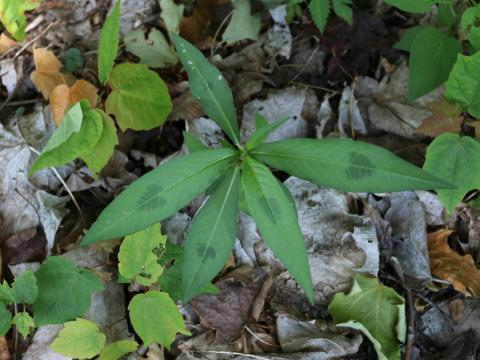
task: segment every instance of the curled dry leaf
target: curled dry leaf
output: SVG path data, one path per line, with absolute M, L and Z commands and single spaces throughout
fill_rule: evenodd
M 33 48 L 33 57 L 36 70 L 31 75 L 31 79 L 39 91 L 41 92 L 45 99 L 49 99 L 50 96 L 55 87 L 62 84 L 70 85 L 75 81 L 72 75 L 60 73 L 60 71 L 62 64 L 52 51 L 41 48 Z
M 5 33 L 1 33 L 0 36 L 0 55 L 2 55 L 7 52 L 11 48 L 17 44 L 18 43 L 8 37 Z
M 56 86 L 51 93 L 49 98 L 53 120 L 57 126 L 61 123 L 68 107 L 75 104 L 83 99 L 87 99 L 90 103 L 91 107 L 95 107 L 98 101 L 97 88 L 89 82 L 85 80 L 77 80 L 70 89 L 67 85 L 63 84 Z
M 447 238 L 453 231 L 446 229 L 442 229 L 435 232 L 428 234 L 428 242 L 431 270 L 433 274 L 441 279 L 451 282 L 456 290 L 465 294 L 470 293 L 476 297 L 480 297 L 480 271 L 476 266 L 474 261 L 471 255 L 466 255 L 462 256 L 450 248 L 447 242 Z

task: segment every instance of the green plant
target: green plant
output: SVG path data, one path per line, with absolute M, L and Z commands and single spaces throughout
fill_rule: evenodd
M 302 286 L 309 300 L 313 302 L 313 292 L 305 245 L 297 220 L 295 207 L 287 190 L 271 172 L 268 165 L 293 175 L 323 185 L 351 191 L 398 191 L 408 189 L 448 188 L 449 184 L 430 175 L 381 148 L 369 144 L 342 139 L 317 140 L 309 139 L 297 139 L 266 143 L 269 134 L 281 125 L 286 119 L 270 124 L 258 115 L 257 130 L 246 144 L 241 144 L 232 94 L 222 74 L 206 60 L 200 51 L 176 34 L 172 34 L 178 55 L 188 74 L 191 93 L 203 106 L 205 113 L 219 125 L 233 142 L 220 149 L 203 149 L 191 136 L 187 137 L 192 153 L 170 161 L 145 175 L 133 183 L 104 210 L 83 239 L 82 245 L 124 236 L 148 227 L 172 215 L 201 193 L 207 192 L 208 198 L 195 217 L 186 239 L 182 280 L 183 300 L 187 301 L 192 297 L 216 275 L 223 265 L 233 246 L 236 235 L 236 220 L 238 207 L 254 218 L 262 236 L 276 255 Z

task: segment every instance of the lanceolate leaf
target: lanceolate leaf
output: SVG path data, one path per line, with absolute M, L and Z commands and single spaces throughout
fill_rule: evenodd
M 297 221 L 297 215 L 284 191 L 277 180 L 265 165 L 251 158 L 246 158 L 242 165 L 241 186 L 250 215 L 253 217 L 262 236 L 272 250 L 275 255 L 286 267 L 303 288 L 308 299 L 313 303 L 313 290 L 305 243 Z
M 201 151 L 172 160 L 150 172 L 134 182 L 113 201 L 101 214 L 82 241 L 82 245 L 87 245 L 98 241 L 111 239 L 131 234 L 143 229 L 168 217 L 184 206 L 196 196 L 204 191 L 234 163 L 238 153 L 230 149 L 218 149 Z
M 257 159 L 297 177 L 314 182 L 320 185 L 353 192 L 384 192 L 422 189 L 451 188 L 451 185 L 399 158 L 385 149 L 370 144 L 344 139 L 326 139 L 322 140 L 304 139 L 293 139 L 263 144 L 252 150 L 251 154 Z
M 220 71 L 206 59 L 198 49 L 187 41 L 174 33 L 172 35 L 178 55 L 188 75 L 190 90 L 192 94 L 203 106 L 205 113 L 222 128 L 234 143 L 239 144 L 239 131 L 234 103 L 232 93 L 226 81 Z
M 313 20 L 320 31 L 323 33 L 328 20 L 330 10 L 329 1 L 331 0 L 311 0 L 309 4 L 309 10 Z
M 236 236 L 237 215 L 240 172 L 238 166 L 229 172 L 196 215 L 186 238 L 185 247 L 185 256 L 187 260 L 183 264 L 182 285 L 184 293 L 184 303 L 189 300 L 221 270 L 234 244 Z
M 457 188 L 450 190 L 436 189 L 440 199 L 450 214 L 454 210 L 455 206 L 460 202 L 468 191 L 475 189 L 480 188 L 480 144 L 474 139 L 467 136 L 461 138 L 459 134 L 447 133 L 439 136 L 428 146 L 424 169 L 437 176 L 453 184 Z
M 105 106 L 107 112 L 114 115 L 121 129 L 124 131 L 129 128 L 136 130 L 148 130 L 161 125 L 166 119 L 172 108 L 172 105 L 167 86 L 161 78 L 154 72 L 148 69 L 147 65 L 125 63 L 117 66 L 111 71 L 109 79 L 109 84 L 112 88 L 112 92 L 107 99 Z
M 332 4 L 335 14 L 344 20 L 349 24 L 352 25 L 353 21 L 353 13 L 351 8 L 352 0 L 332 0 Z
M 110 71 L 111 71 L 117 56 L 119 42 L 120 20 L 120 0 L 117 0 L 111 12 L 107 17 L 99 38 L 98 59 L 98 76 L 101 83 L 105 84 L 108 79 Z
M 249 150 L 259 145 L 264 142 L 268 138 L 271 133 L 283 125 L 289 118 L 287 117 L 270 124 L 267 121 L 267 125 L 258 127 L 257 128 L 248 141 L 246 145 L 246 149 Z M 257 119 L 256 124 L 262 124 L 263 120 L 257 120 L 263 117 L 259 114 L 257 114 Z
M 200 140 L 192 135 L 188 132 L 187 131 L 183 131 L 184 142 L 187 147 L 189 152 L 192 153 L 197 151 L 206 150 L 209 148 L 203 144 Z

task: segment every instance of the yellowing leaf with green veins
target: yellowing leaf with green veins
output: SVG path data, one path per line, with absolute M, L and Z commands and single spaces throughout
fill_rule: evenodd
M 0 302 L 0 336 L 5 336 L 6 334 L 9 330 L 11 326 L 12 316 L 11 312 L 10 312 L 4 304 Z
M 174 65 L 179 61 L 173 49 L 167 41 L 163 33 L 156 29 L 152 29 L 149 34 L 146 40 L 144 30 L 138 29 L 125 36 L 124 41 L 127 51 L 135 55 L 140 59 L 140 63 L 152 68 L 161 68 Z
M 353 328 L 362 331 L 369 339 L 373 344 L 378 356 L 379 360 L 400 360 L 400 346 L 405 340 L 406 333 L 405 310 L 404 298 L 397 294 L 394 289 L 385 286 L 379 283 L 378 279 L 357 275 L 354 279 L 354 284 L 351 291 L 347 295 L 342 293 L 336 293 L 328 309 L 333 317 L 335 325 L 341 327 Z
M 445 133 L 436 138 L 427 148 L 426 160 L 423 168 L 434 175 L 447 181 L 456 186 L 456 188 L 451 190 L 439 189 L 435 189 L 440 199 L 450 214 L 452 212 L 468 191 L 480 188 L 480 143 L 474 139 L 467 136 L 461 137 L 460 135 L 451 133 Z
M 35 327 L 35 324 L 33 318 L 26 312 L 19 312 L 13 317 L 12 321 L 12 325 L 16 325 L 18 331 L 25 339 L 29 334 L 31 329 Z
M 181 314 L 175 304 L 167 293 L 156 291 L 150 291 L 145 293 L 135 295 L 128 306 L 130 320 L 135 331 L 142 340 L 146 347 L 152 343 L 157 343 L 169 349 L 177 333 L 181 333 L 187 335 L 192 335 L 186 328 Z
M 260 14 L 251 15 L 251 5 L 250 0 L 231 0 L 234 8 L 232 17 L 228 25 L 223 34 L 222 40 L 230 44 L 247 39 L 254 40 L 258 40 L 261 23 L 261 19 Z
M 33 304 L 37 297 L 38 293 L 37 280 L 33 272 L 29 270 L 16 277 L 14 282 L 12 286 L 11 293 L 15 303 L 20 304 L 20 303 Z
M 105 346 L 106 336 L 102 333 L 94 322 L 80 318 L 78 318 L 74 321 L 70 321 L 65 323 L 63 328 L 58 335 L 50 345 L 50 348 L 54 351 L 62 355 L 70 357 L 82 359 L 91 358 L 99 354 Z
M 82 101 L 83 118 L 80 130 L 72 133 L 68 138 L 65 135 L 71 126 L 67 115 L 57 130 L 56 130 L 40 155 L 29 171 L 29 176 L 37 171 L 45 168 L 63 165 L 74 159 L 90 152 L 95 146 L 101 138 L 103 130 L 103 120 L 101 115 L 97 112 L 86 107 L 86 102 Z M 64 126 L 68 128 L 64 131 Z
M 86 163 L 92 174 L 95 178 L 105 165 L 106 165 L 113 154 L 115 146 L 119 143 L 114 122 L 108 114 L 98 109 L 92 110 L 101 116 L 103 123 L 103 129 L 100 138 L 93 148 L 88 153 L 81 155 L 81 159 Z
M 69 261 L 60 257 L 51 256 L 43 263 L 35 274 L 37 279 L 38 291 L 38 296 L 33 305 L 33 311 L 35 323 L 39 326 L 51 324 L 57 324 L 74 319 L 79 316 L 83 316 L 89 310 L 92 294 L 96 291 L 100 291 L 104 289 L 103 284 L 92 271 L 79 268 Z
M 108 113 L 114 114 L 117 122 L 123 132 L 127 129 L 140 130 L 148 130 L 161 125 L 167 118 L 172 109 L 172 104 L 167 86 L 161 78 L 154 72 L 148 69 L 147 65 L 125 63 L 114 67 L 110 74 L 108 82 L 112 90 L 104 105 Z
M 146 229 L 125 237 L 121 244 L 118 256 L 119 262 L 118 268 L 121 275 L 127 279 L 135 281 L 141 285 L 146 286 L 156 283 L 164 268 L 158 262 L 158 258 L 157 254 L 165 245 L 167 237 L 161 234 L 160 224 L 157 223 Z
M 162 20 L 163 20 L 168 31 L 178 33 L 179 31 L 180 23 L 183 17 L 184 7 L 186 7 L 182 4 L 177 4 L 172 0 L 160 0 L 161 13 L 160 16 Z
M 107 82 L 110 72 L 112 69 L 117 55 L 119 43 L 120 19 L 120 0 L 116 0 L 115 4 L 110 14 L 108 15 L 102 28 L 99 40 L 98 57 L 98 78 L 103 85 Z
M 23 41 L 26 36 L 25 30 L 26 26 L 26 20 L 24 12 L 35 9 L 42 3 L 42 0 L 0 0 L 0 19 L 3 24 L 7 30 L 12 36 L 15 40 L 19 41 Z
M 98 360 L 118 360 L 122 358 L 128 354 L 136 351 L 138 347 L 138 342 L 131 340 L 122 340 L 110 344 L 106 346 L 99 356 Z

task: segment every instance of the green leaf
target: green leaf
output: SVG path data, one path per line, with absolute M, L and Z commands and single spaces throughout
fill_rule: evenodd
M 285 122 L 289 120 L 289 116 L 279 120 L 271 124 L 267 123 L 268 124 L 257 128 L 255 132 L 251 136 L 246 145 L 246 150 L 250 150 L 264 142 L 272 132 L 282 126 Z M 257 120 L 263 118 L 260 114 L 256 114 L 257 119 L 256 124 L 262 124 L 263 120 Z
M 229 44 L 232 44 L 239 41 L 248 39 L 253 40 L 258 40 L 261 23 L 261 19 L 260 14 L 251 15 L 251 7 L 250 0 L 231 0 L 233 7 L 234 7 L 232 17 L 228 25 L 223 34 L 222 39 Z
M 198 212 L 195 217 L 185 240 L 185 256 L 188 260 L 183 263 L 182 285 L 184 294 L 183 301 L 185 303 L 198 293 L 200 289 L 211 281 L 223 267 L 233 247 L 236 236 L 240 169 L 236 167 L 229 172 Z
M 77 268 L 73 263 L 60 257 L 49 257 L 35 274 L 37 279 L 38 289 L 38 296 L 33 305 L 33 310 L 35 322 L 38 326 L 53 324 L 57 324 L 74 319 L 79 316 L 83 316 L 88 310 L 90 306 L 91 296 L 95 291 L 100 291 L 104 289 L 102 282 L 90 270 Z
M 1 303 L 0 304 L 0 336 L 5 336 L 7 332 L 8 332 L 11 326 L 12 316 L 11 312 L 6 308 L 5 304 Z
M 290 199 L 279 184 L 277 180 L 265 165 L 247 156 L 242 165 L 241 185 L 250 215 L 254 218 L 261 235 L 276 256 L 286 267 L 303 288 L 308 299 L 313 303 L 313 290 L 305 243 L 297 221 L 297 215 L 290 203 Z
M 98 57 L 98 76 L 100 83 L 104 85 L 107 81 L 110 73 L 114 65 L 117 56 L 120 37 L 120 0 L 117 0 L 111 12 L 107 17 L 101 32 L 99 40 Z
M 158 263 L 158 259 L 155 250 L 158 250 L 166 244 L 167 237 L 161 234 L 160 225 L 157 223 L 141 231 L 125 237 L 120 247 L 118 256 L 119 262 L 118 268 L 121 275 L 127 279 L 134 280 L 139 284 L 144 286 L 148 286 L 156 283 L 164 268 Z
M 121 340 L 108 345 L 101 353 L 98 360 L 118 360 L 122 358 L 128 354 L 136 351 L 138 347 L 138 342 L 131 340 Z
M 140 63 L 148 66 L 152 68 L 161 68 L 174 65 L 179 61 L 174 51 L 163 35 L 163 33 L 156 29 L 152 29 L 149 34 L 146 40 L 144 30 L 138 29 L 125 36 L 124 41 L 126 48 L 126 50 L 135 55 L 140 59 Z
M 114 115 L 122 131 L 130 128 L 134 130 L 149 130 L 159 126 L 164 123 L 172 109 L 172 105 L 167 86 L 158 74 L 148 69 L 147 65 L 125 63 L 117 66 L 110 72 L 109 83 L 112 91 L 106 101 L 105 106 L 107 112 Z
M 480 5 L 477 4 L 476 6 L 472 6 L 465 10 L 461 17 L 460 26 L 461 31 L 467 38 L 472 46 L 476 49 L 480 48 L 480 29 L 477 25 L 478 21 L 480 17 Z
M 203 144 L 200 140 L 192 135 L 188 132 L 187 131 L 183 131 L 184 142 L 188 149 L 190 153 L 209 149 L 208 148 L 208 147 Z
M 402 36 L 399 42 L 397 42 L 394 46 L 395 49 L 402 50 L 408 52 L 410 52 L 414 40 L 419 33 L 423 30 L 429 27 L 427 26 L 414 26 L 405 31 Z
M 436 19 L 438 26 L 443 27 L 447 29 L 449 29 L 453 27 L 457 21 L 457 15 L 455 9 L 455 7 L 450 3 L 445 3 L 443 4 L 439 4 L 437 8 L 437 15 Z
M 81 155 L 82 160 L 86 163 L 91 172 L 94 177 L 98 176 L 98 174 L 107 163 L 113 154 L 115 146 L 119 143 L 114 122 L 106 113 L 98 109 L 96 109 L 91 111 L 93 111 L 100 115 L 103 123 L 103 129 L 100 138 L 93 148 L 88 153 Z
M 462 50 L 460 41 L 432 27 L 427 27 L 419 32 L 413 41 L 410 56 L 409 86 L 408 93 L 408 99 L 412 101 L 423 95 L 433 90 L 445 82 L 448 78 L 453 66 L 455 63 L 457 56 Z
M 415 13 L 423 13 L 427 12 L 431 10 L 433 1 L 429 0 L 385 0 L 385 3 L 394 6 L 403 11 Z
M 84 65 L 84 60 L 81 53 L 79 49 L 75 48 L 69 48 L 65 53 L 63 59 L 64 67 L 65 71 L 71 73 L 77 70 L 82 68 Z
M 150 291 L 143 294 L 137 294 L 131 301 L 128 307 L 130 319 L 133 327 L 138 336 L 140 337 L 146 347 L 152 343 L 157 343 L 169 349 L 177 333 L 181 333 L 187 335 L 192 335 L 186 328 L 181 314 L 172 300 L 167 293 L 155 291 Z
M 309 10 L 313 20 L 315 24 L 322 33 L 325 29 L 328 19 L 330 10 L 330 6 L 329 1 L 331 0 L 311 0 L 309 4 Z
M 351 7 L 352 1 L 350 0 L 332 0 L 333 9 L 336 15 L 346 21 L 349 25 L 353 25 L 353 15 Z
M 370 340 L 373 344 L 380 360 L 400 360 L 400 345 L 405 339 L 406 332 L 404 299 L 399 295 L 394 290 L 379 283 L 376 278 L 371 278 L 360 275 L 356 275 L 354 279 L 354 284 L 352 289 L 348 295 L 341 293 L 336 293 L 328 309 L 333 317 L 336 326 L 352 328 L 362 331 Z
M 445 133 L 436 138 L 428 147 L 424 169 L 438 177 L 446 180 L 457 187 L 452 190 L 444 190 L 440 189 L 436 190 L 440 199 L 450 214 L 456 206 L 463 198 L 468 191 L 475 189 L 480 188 L 480 144 L 474 139 L 467 136 L 461 137 L 457 134 L 449 133 Z
M 4 280 L 3 284 L 0 284 L 0 303 L 3 303 L 9 305 L 13 303 L 14 301 L 14 299 L 11 288 L 10 287 L 6 281 Z
M 29 171 L 29 176 L 37 171 L 45 168 L 63 165 L 76 158 L 88 154 L 95 146 L 101 138 L 103 130 L 103 120 L 100 114 L 94 110 L 84 110 L 84 118 L 79 132 L 74 132 L 67 138 L 65 138 L 65 130 L 61 128 L 67 119 L 63 121 L 60 127 L 56 130 L 40 155 Z M 57 136 L 57 132 L 60 132 Z
M 226 81 L 220 71 L 206 59 L 200 51 L 194 46 L 176 34 L 172 33 L 172 35 L 178 55 L 188 75 L 191 94 L 203 105 L 204 110 L 208 117 L 217 123 L 235 144 L 239 144 L 239 131 L 234 103 L 232 93 Z
M 12 325 L 16 325 L 18 332 L 25 338 L 29 335 L 31 328 L 35 328 L 35 324 L 33 318 L 26 312 L 19 312 L 13 317 L 12 321 Z
M 459 103 L 462 107 L 468 111 L 473 117 L 478 118 L 480 117 L 480 76 L 477 70 L 480 65 L 480 51 L 471 56 L 464 56 L 460 54 L 446 83 L 445 96 L 448 100 Z
M 38 293 L 37 280 L 33 272 L 29 270 L 23 273 L 16 278 L 12 286 L 11 293 L 15 303 L 19 304 L 24 303 L 29 304 L 33 304 L 37 297 Z
M 50 348 L 54 351 L 62 355 L 70 357 L 83 359 L 87 358 L 91 358 L 99 354 L 105 346 L 106 336 L 102 333 L 94 322 L 80 318 L 78 318 L 74 321 L 70 321 L 65 323 L 63 328 L 58 335 L 50 345 Z
M 345 139 L 326 139 L 322 140 L 306 139 L 292 139 L 263 144 L 252 150 L 251 155 L 273 167 L 287 172 L 292 175 L 321 185 L 352 192 L 385 192 L 418 189 L 453 188 L 450 184 L 431 175 L 380 147 L 362 142 Z
M 25 11 L 32 10 L 38 7 L 42 2 L 42 0 L 0 0 L 0 19 L 6 29 L 12 36 L 15 40 L 19 41 L 23 41 L 26 37 L 25 29 L 26 25 L 26 19 L 24 13 Z
M 134 182 L 115 199 L 101 214 L 82 241 L 82 246 L 104 240 L 112 239 L 134 233 L 168 217 L 187 204 L 196 196 L 203 192 L 233 164 L 238 157 L 238 153 L 229 149 L 218 149 L 201 151 L 172 160 L 150 172 Z
M 161 13 L 160 16 L 162 20 L 163 20 L 168 31 L 178 33 L 180 25 L 182 19 L 185 6 L 182 4 L 177 5 L 173 0 L 160 0 Z

